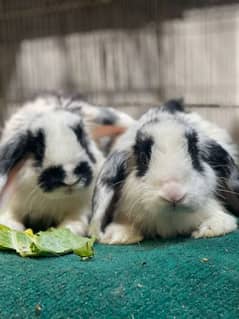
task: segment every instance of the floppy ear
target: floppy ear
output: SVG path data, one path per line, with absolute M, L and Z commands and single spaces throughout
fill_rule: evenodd
M 121 192 L 126 178 L 129 173 L 129 168 L 128 163 L 130 155 L 128 151 L 115 151 L 106 160 L 104 164 L 101 172 L 97 180 L 95 189 L 93 197 L 92 208 L 91 235 L 96 235 L 100 232 L 104 232 L 105 228 L 109 224 L 113 221 L 116 208 L 121 197 Z
M 98 105 L 91 104 L 81 99 L 72 97 L 74 98 L 67 101 L 64 106 L 67 110 L 72 112 L 78 114 L 82 115 L 86 121 L 91 125 L 111 125 L 125 128 L 129 127 L 136 122 L 132 117 L 127 114 L 123 112 L 110 107 L 96 106 Z
M 13 137 L 6 142 L 4 144 L 0 145 L 0 190 L 1 192 L 3 188 L 7 182 L 8 174 L 9 176 L 10 172 L 14 166 L 20 162 L 24 157 L 27 144 L 28 138 L 26 134 L 22 134 L 15 137 Z
M 37 164 L 41 164 L 44 154 L 44 150 L 45 146 L 44 141 L 44 133 L 40 130 L 33 135 L 30 131 L 28 131 L 17 134 L 6 141 L 2 142 L 0 145 L 0 193 L 8 181 L 8 177 L 9 177 L 13 169 L 29 155 L 32 154 L 34 155 Z
M 231 172 L 229 177 L 226 183 L 224 192 L 222 192 L 222 197 L 225 202 L 225 206 L 233 213 L 238 216 L 239 216 L 239 170 L 236 164 L 235 163 L 231 169 Z
M 202 155 L 203 160 L 207 162 L 211 166 L 215 172 L 218 178 L 217 195 L 223 203 L 230 211 L 239 216 L 239 170 L 233 158 L 220 144 L 213 140 L 209 140 L 206 145 L 205 150 L 203 150 Z

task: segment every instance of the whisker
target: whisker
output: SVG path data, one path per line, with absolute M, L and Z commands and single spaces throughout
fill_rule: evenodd
M 224 193 L 228 193 L 232 194 L 239 195 L 239 193 L 237 192 L 231 191 L 226 189 L 220 188 L 218 188 L 219 191 L 223 191 Z

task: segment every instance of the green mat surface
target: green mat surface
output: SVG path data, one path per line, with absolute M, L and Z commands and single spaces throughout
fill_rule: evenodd
M 1 271 L 0 290 L 0 319 L 20 318 L 61 319 L 74 318 L 78 319 L 99 318 L 129 319 L 150 318 L 239 318 L 239 231 L 220 238 L 198 240 L 182 239 L 165 241 L 155 240 L 129 246 L 117 246 L 95 245 L 96 257 L 89 261 L 81 261 L 79 257 L 74 255 L 38 259 L 22 258 L 12 253 L 0 252 L 0 267 Z

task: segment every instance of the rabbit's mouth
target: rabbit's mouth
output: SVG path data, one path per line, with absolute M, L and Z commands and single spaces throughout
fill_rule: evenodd
M 70 187 L 67 187 L 64 192 L 66 195 L 71 195 L 74 191 L 75 190 Z
M 191 206 L 187 205 L 184 203 L 178 203 L 178 204 L 170 202 L 165 201 L 163 204 L 161 202 L 160 208 L 160 212 L 167 213 L 192 213 L 194 210 Z
M 62 196 L 67 195 L 72 195 L 77 194 L 81 191 L 85 189 L 88 185 L 84 178 L 78 178 L 74 183 L 68 184 L 70 183 L 60 182 L 51 185 L 43 184 L 39 184 L 39 186 L 42 192 L 48 197 L 53 198 Z
M 64 185 L 49 191 L 45 191 L 41 189 L 41 194 L 48 200 L 57 200 L 66 199 L 71 196 L 79 196 L 79 192 L 80 190 L 79 188 L 75 186 L 74 187 L 64 186 Z
M 70 195 L 75 195 L 79 194 L 79 193 L 82 189 L 82 187 L 66 187 L 63 192 L 64 194 L 69 196 Z

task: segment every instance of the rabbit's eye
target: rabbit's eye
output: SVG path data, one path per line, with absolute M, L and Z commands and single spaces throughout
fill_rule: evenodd
M 203 172 L 203 168 L 200 161 L 200 154 L 198 144 L 198 136 L 196 131 L 195 130 L 191 130 L 187 132 L 186 132 L 185 136 L 187 141 L 188 151 L 189 152 L 194 169 L 198 171 L 199 172 Z
M 45 135 L 43 131 L 44 130 L 39 129 L 36 133 L 36 134 L 29 133 L 29 139 L 28 141 L 30 150 L 34 156 L 36 164 L 35 162 L 36 167 L 37 166 L 41 166 L 44 157 L 45 149 Z
M 136 139 L 136 143 L 134 146 L 134 152 L 136 161 L 137 169 L 137 176 L 144 176 L 148 168 L 151 157 L 152 149 L 154 142 L 152 138 L 153 137 L 145 136 L 139 132 L 137 135 Z
M 90 185 L 91 182 L 93 177 L 92 169 L 91 168 L 87 162 L 82 162 L 77 165 L 78 166 L 74 169 L 74 173 L 78 178 L 79 176 L 79 180 L 86 186 Z

